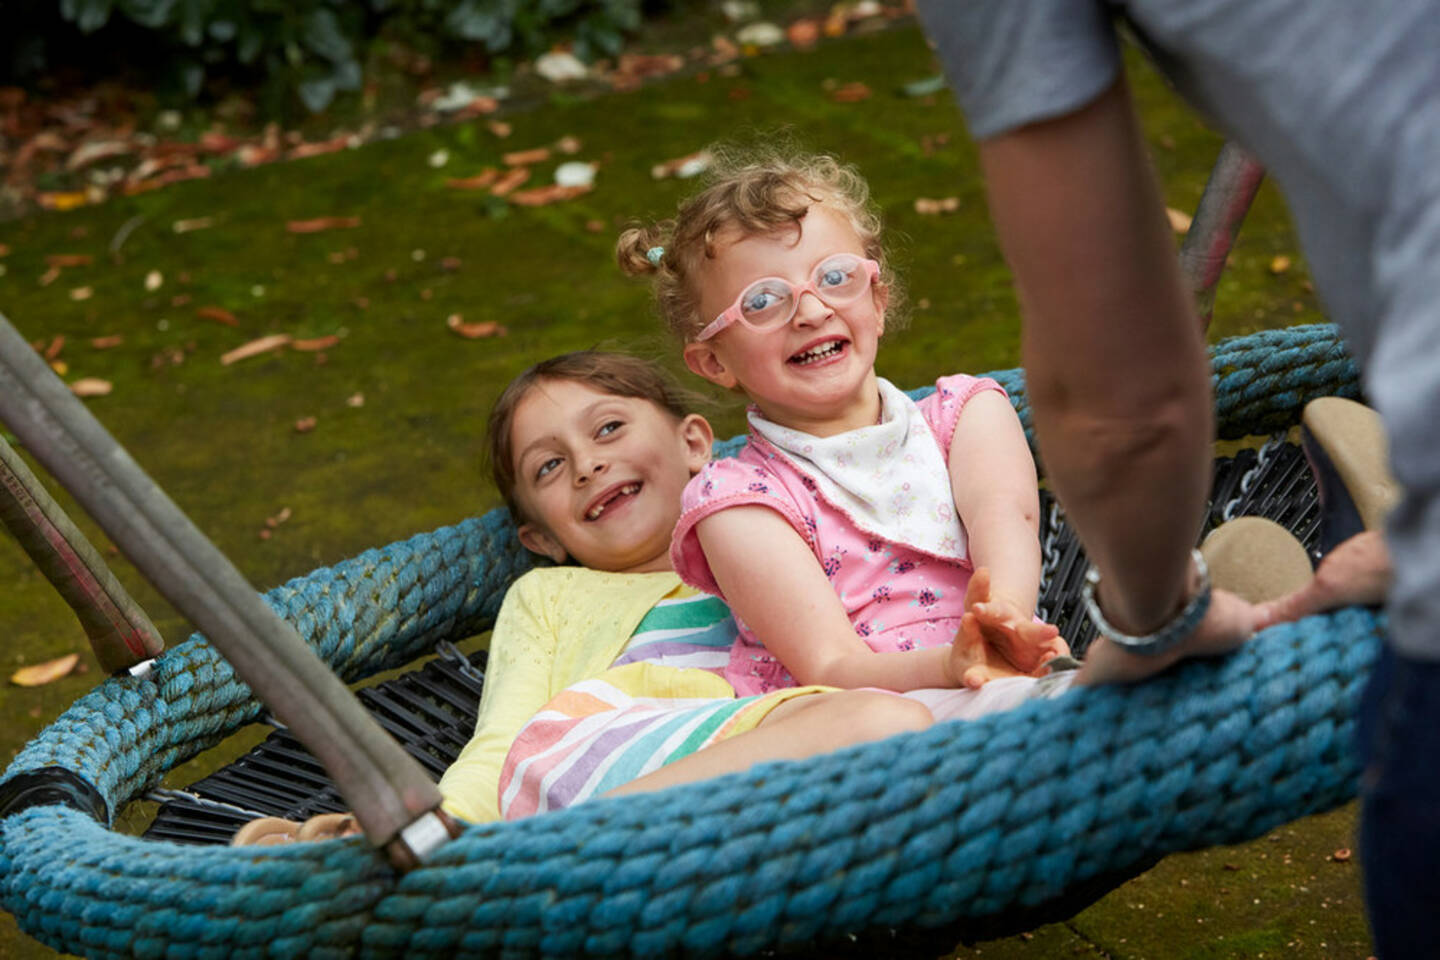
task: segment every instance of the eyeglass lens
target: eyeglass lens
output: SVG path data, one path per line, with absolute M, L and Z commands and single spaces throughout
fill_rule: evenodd
M 776 278 L 770 278 L 757 282 L 746 290 L 740 300 L 741 311 L 747 322 L 759 327 L 783 324 L 793 316 L 797 307 L 797 290 L 787 282 Z M 860 258 L 847 254 L 828 258 L 818 265 L 811 279 L 811 286 L 821 299 L 832 306 L 854 299 L 869 286 L 869 276 Z

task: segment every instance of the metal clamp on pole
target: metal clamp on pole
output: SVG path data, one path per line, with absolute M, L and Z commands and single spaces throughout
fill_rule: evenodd
M 418 820 L 424 821 L 441 805 L 439 790 L 420 766 L 370 716 L 338 678 L 264 600 L 224 556 L 145 473 L 4 318 L 0 316 L 0 417 L 39 461 L 67 488 L 155 587 L 209 638 L 249 686 L 320 760 L 354 810 L 362 828 L 376 848 L 390 845 Z M 415 841 L 428 853 L 432 830 Z

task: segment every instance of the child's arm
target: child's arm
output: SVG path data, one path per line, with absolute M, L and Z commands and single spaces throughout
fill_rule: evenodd
M 1027 674 L 1037 671 L 1045 661 L 1069 651 L 1055 628 L 1033 621 L 1040 581 L 1039 506 L 1035 466 L 1019 420 L 1006 397 L 997 391 L 985 390 L 970 398 L 961 410 L 950 447 L 949 468 L 955 504 L 967 534 L 969 554 L 976 571 L 971 588 L 983 586 L 981 593 L 967 592 L 967 609 L 974 613 L 980 633 L 1013 667 Z
M 944 647 L 893 653 L 874 653 L 855 632 L 840 601 L 809 546 L 781 515 L 766 507 L 749 505 L 720 510 L 699 521 L 695 530 L 713 576 L 732 609 L 801 684 L 822 684 L 851 689 L 870 685 L 898 691 L 962 685 L 966 663 L 957 647 Z
M 474 735 L 445 773 L 439 785 L 447 812 L 471 822 L 486 822 L 500 819 L 498 791 L 503 762 L 520 729 L 550 698 L 551 667 L 557 653 L 557 636 L 544 620 L 536 587 L 542 585 L 533 577 L 520 579 L 506 594 L 492 634 L 483 689 Z

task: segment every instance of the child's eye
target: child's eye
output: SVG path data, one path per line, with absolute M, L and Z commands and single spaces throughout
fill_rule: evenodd
M 611 434 L 623 426 L 623 422 L 618 420 L 612 420 L 601 425 L 597 432 L 597 437 L 603 437 Z
M 557 457 L 553 457 L 540 464 L 537 468 L 535 476 L 536 480 L 542 479 L 551 472 L 559 467 L 561 463 L 561 459 Z

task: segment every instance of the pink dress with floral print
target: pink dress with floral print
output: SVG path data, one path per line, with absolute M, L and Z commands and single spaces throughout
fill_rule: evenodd
M 697 522 L 718 511 L 736 506 L 761 505 L 776 510 L 808 544 L 830 580 L 859 636 L 877 653 L 947 645 L 958 628 L 972 566 L 967 559 L 943 559 L 904 545 L 876 538 L 858 529 L 847 515 L 823 499 L 815 483 L 769 443 L 752 433 L 737 456 L 713 461 L 691 480 L 683 495 L 683 512 L 672 539 L 671 557 L 679 577 L 696 588 L 723 597 L 694 532 Z M 732 649 L 726 677 L 741 697 L 797 685 L 795 680 L 738 616 L 739 638 Z M 986 390 L 1004 391 L 994 380 L 958 375 L 939 379 L 935 393 L 917 402 L 946 460 L 961 409 L 970 398 Z

